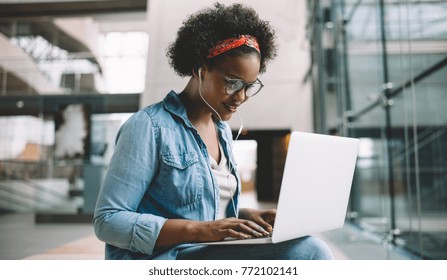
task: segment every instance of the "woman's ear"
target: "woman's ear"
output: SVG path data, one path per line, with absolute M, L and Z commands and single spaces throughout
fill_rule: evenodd
M 195 77 L 201 77 L 202 67 L 198 67 L 200 68 L 196 68 L 192 69 L 192 75 Z
M 197 70 L 195 69 L 192 70 L 193 76 L 198 77 L 200 78 L 198 79 L 202 79 L 202 75 L 203 67 L 199 67 Z
M 202 74 L 203 68 L 201 67 L 200 66 L 197 70 L 195 69 L 192 70 L 192 73 L 195 77 L 199 77 L 200 80 L 202 80 Z

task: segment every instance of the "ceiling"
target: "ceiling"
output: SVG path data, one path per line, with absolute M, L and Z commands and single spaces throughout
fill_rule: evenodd
M 146 20 L 146 13 L 149 0 L 77 0 L 73 1 L 69 0 L 24 0 L 20 1 L 14 0 L 0 0 L 0 32 L 8 37 L 19 36 L 31 36 L 38 35 L 44 38 L 48 41 L 69 52 L 78 53 L 91 53 L 89 46 L 85 45 L 83 41 L 62 29 L 61 30 L 53 20 L 57 18 L 93 18 L 97 25 L 99 32 L 105 33 L 115 31 L 144 31 L 147 29 Z M 8 82 L 0 88 L 7 88 L 9 95 L 15 92 L 19 93 L 22 92 L 35 93 L 35 90 L 30 86 L 30 82 L 19 78 L 9 69 L 0 69 L 0 73 L 8 73 Z M 101 68 L 96 58 L 92 54 L 92 58 L 87 58 Z
M 50 16 L 54 17 L 69 16 L 90 15 L 133 12 L 146 12 L 148 0 L 99 0 L 57 1 L 50 1 L 46 0 L 45 2 L 41 1 L 0 1 L 0 20 L 7 20 L 12 18 L 35 17 Z

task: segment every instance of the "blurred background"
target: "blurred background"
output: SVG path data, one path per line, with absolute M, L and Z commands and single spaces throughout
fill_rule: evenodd
M 243 183 L 243 201 L 254 207 L 269 207 L 277 202 L 289 134 L 295 130 L 360 138 L 360 148 L 345 228 L 322 235 L 343 258 L 358 259 L 447 259 L 447 40 L 447 0 L 293 0 L 263 1 L 248 0 L 234 1 L 221 0 L 225 4 L 239 2 L 251 6 L 276 29 L 279 48 L 278 57 L 268 65 L 267 72 L 260 77 L 266 87 L 240 110 L 245 129 L 235 146 Z M 183 20 L 190 14 L 216 2 L 204 0 L 132 0 L 45 0 L 0 0 L 0 228 L 0 259 L 22 259 L 71 244 L 83 252 L 80 258 L 102 258 L 102 251 L 82 251 L 83 246 L 101 245 L 92 236 L 91 219 L 102 178 L 114 149 L 114 139 L 119 128 L 132 113 L 163 98 L 170 90 L 181 91 L 188 81 L 177 76 L 169 66 L 165 53 Z M 237 117 L 229 122 L 236 133 L 240 125 Z M 67 250 L 60 258 L 72 258 Z

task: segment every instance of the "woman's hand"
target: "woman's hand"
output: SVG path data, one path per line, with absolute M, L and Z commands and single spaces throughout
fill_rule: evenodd
M 239 217 L 242 219 L 249 220 L 254 222 L 264 228 L 265 230 L 266 231 L 270 233 L 273 229 L 273 225 L 275 220 L 276 214 L 276 209 L 262 210 L 243 208 L 244 209 L 240 209 L 240 212 Z
M 207 222 L 197 222 L 197 234 L 194 239 L 199 242 L 208 241 L 219 241 L 223 240 L 227 238 L 244 239 L 261 237 L 269 235 L 269 232 L 264 229 L 264 227 L 258 224 L 254 221 L 243 219 L 229 218 L 219 220 Z
M 166 247 L 182 243 L 195 242 L 205 242 L 220 241 L 227 238 L 244 239 L 268 236 L 272 230 L 272 226 L 275 218 L 276 213 L 276 209 L 267 210 L 241 209 L 240 214 L 241 219 L 235 218 L 227 218 L 214 221 L 199 221 L 172 219 L 167 220 L 161 230 L 156 243 L 156 247 Z
M 244 239 L 268 236 L 273 229 L 273 225 L 276 215 L 276 209 L 262 210 L 244 208 L 240 210 L 239 219 L 234 218 L 230 218 L 209 222 L 199 222 L 202 228 L 198 237 L 202 241 L 219 241 L 228 238 Z

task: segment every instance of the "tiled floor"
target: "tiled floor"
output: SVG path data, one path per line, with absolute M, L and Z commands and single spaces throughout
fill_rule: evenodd
M 93 259 L 104 259 L 104 244 L 95 237 L 92 226 L 88 224 L 36 224 L 32 213 L 25 214 L 8 214 L 0 215 L 0 259 L 5 260 L 34 259 L 46 259 L 52 260 L 63 259 L 67 260 L 74 259 L 88 260 Z M 392 250 L 387 249 L 383 244 L 350 226 L 345 224 L 346 227 L 317 235 L 322 239 L 326 241 L 332 250 L 336 259 L 341 260 L 351 259 L 358 260 L 408 259 L 409 257 Z M 258 203 L 253 196 L 244 196 L 241 200 L 242 206 L 264 208 L 275 207 L 271 204 Z
M 68 260 L 100 260 L 104 259 L 104 244 L 100 241 L 93 235 L 86 237 L 75 240 L 41 253 L 32 255 L 24 258 L 30 260 L 61 260 L 59 259 Z
M 72 242 L 77 242 L 74 247 L 78 246 L 80 254 L 85 246 L 79 246 L 83 239 L 85 241 L 92 237 L 96 241 L 92 226 L 88 224 L 35 224 L 33 212 L 23 214 L 6 214 L 0 215 L 0 259 L 5 260 L 17 260 L 49 253 L 50 252 L 62 252 L 57 248 L 72 248 L 66 251 L 73 255 L 65 256 L 67 258 L 79 258 L 80 256 L 73 254 L 73 250 Z M 91 246 L 91 251 L 84 258 L 89 259 L 94 254 L 98 252 L 98 248 L 103 246 L 97 241 L 94 246 Z M 96 256 L 102 258 L 102 247 L 100 251 L 101 256 Z M 57 256 L 63 259 L 65 258 L 61 256 Z

